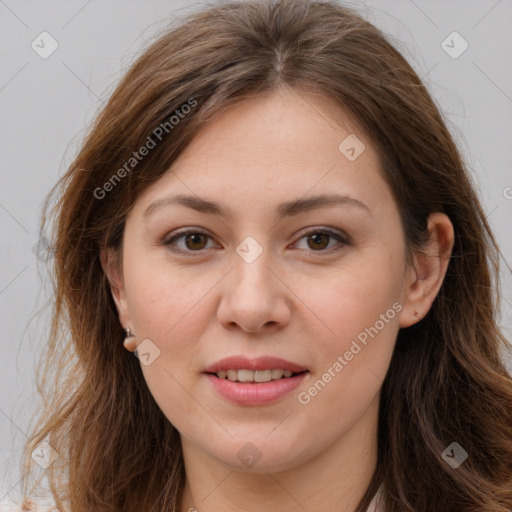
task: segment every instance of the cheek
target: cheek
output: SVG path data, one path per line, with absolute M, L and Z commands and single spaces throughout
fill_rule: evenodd
M 321 321 L 314 339 L 317 364 L 315 371 L 315 384 L 312 389 L 301 389 L 306 392 L 304 403 L 310 399 L 320 408 L 325 404 L 334 404 L 334 409 L 341 413 L 360 405 L 363 409 L 379 390 L 390 363 L 399 327 L 399 313 L 402 308 L 400 301 L 402 285 L 401 273 L 403 262 L 398 255 L 381 252 L 368 253 L 368 258 L 359 257 L 353 265 L 348 262 L 345 266 L 332 273 L 322 286 L 309 287 L 308 305 Z
M 196 329 L 198 333 L 201 329 L 200 316 L 200 304 L 219 279 L 212 273 L 201 273 L 196 270 L 181 268 L 166 261 L 165 257 L 152 259 L 143 255 L 139 258 L 135 255 L 126 261 L 126 288 L 130 312 L 137 328 L 136 332 L 138 337 L 142 336 L 151 338 L 156 342 L 168 344 L 171 340 L 175 343 L 183 340 L 186 344 L 187 338 L 192 338 Z M 148 263 L 144 265 L 144 257 Z
M 401 309 L 397 287 L 384 274 L 380 277 L 370 278 L 354 273 L 350 277 L 342 276 L 332 283 L 326 294 L 316 297 L 318 315 L 329 328 L 324 327 L 323 334 L 315 336 L 315 363 L 314 374 L 307 384 L 298 391 L 298 401 L 307 411 L 311 429 L 319 435 L 326 432 L 326 420 L 330 419 L 329 428 L 334 436 L 340 428 L 347 429 L 363 415 L 378 394 L 390 364 L 399 328 L 397 315 Z
M 197 355 L 197 342 L 210 319 L 206 312 L 208 292 L 214 285 L 216 281 L 212 276 L 207 276 L 191 278 L 190 274 L 168 264 L 140 265 L 142 259 L 135 256 L 126 261 L 126 288 L 130 309 L 138 344 L 148 339 L 158 348 L 157 356 L 147 365 L 143 364 L 141 358 L 141 369 L 148 387 L 154 399 L 168 420 L 180 431 L 190 429 L 191 418 L 197 418 L 201 413 L 191 395 L 193 388 L 192 384 L 197 376 L 197 369 L 194 362 Z
M 331 346 L 338 350 L 350 345 L 350 341 L 376 324 L 380 337 L 380 332 L 398 331 L 398 315 L 403 285 L 402 269 L 403 262 L 398 255 L 376 251 L 367 251 L 366 254 L 356 255 L 331 272 L 316 276 L 305 276 L 300 278 L 300 294 L 317 318 L 321 320 L 318 340 L 324 339 L 329 346 L 334 338 L 338 341 Z

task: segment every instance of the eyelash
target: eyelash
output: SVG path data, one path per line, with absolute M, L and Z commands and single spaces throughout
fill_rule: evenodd
M 340 242 L 340 247 L 336 248 L 324 249 L 316 251 L 312 250 L 309 252 L 320 253 L 327 253 L 329 254 L 340 251 L 345 246 L 350 245 L 350 240 L 345 236 L 327 229 L 314 229 L 306 232 L 303 232 L 298 240 L 314 234 L 326 234 Z M 205 236 L 211 239 L 211 237 L 205 231 L 188 229 L 177 233 L 162 244 L 168 246 L 171 251 L 177 253 L 190 255 L 196 253 L 200 253 L 207 249 L 202 249 L 195 251 L 178 249 L 172 246 L 173 242 L 190 234 L 197 234 Z

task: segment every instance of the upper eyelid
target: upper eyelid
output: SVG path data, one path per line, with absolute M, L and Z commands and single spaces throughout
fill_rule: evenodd
M 318 227 L 312 226 L 314 227 L 309 227 L 301 229 L 296 236 L 302 237 L 307 235 L 311 233 L 320 232 L 324 232 L 330 234 L 339 236 L 349 241 L 349 236 L 344 232 L 340 230 L 337 230 L 333 228 Z

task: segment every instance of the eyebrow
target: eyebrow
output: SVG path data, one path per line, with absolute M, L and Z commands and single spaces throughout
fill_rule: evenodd
M 278 217 L 282 218 L 299 214 L 324 207 L 336 205 L 356 206 L 371 213 L 367 205 L 357 199 L 347 196 L 336 194 L 323 194 L 305 198 L 301 198 L 282 203 L 277 208 L 277 213 Z M 180 194 L 168 197 L 157 200 L 147 207 L 142 216 L 146 218 L 164 207 L 177 204 L 190 208 L 202 213 L 212 214 L 220 216 L 225 218 L 234 216 L 232 210 L 213 201 L 196 196 Z

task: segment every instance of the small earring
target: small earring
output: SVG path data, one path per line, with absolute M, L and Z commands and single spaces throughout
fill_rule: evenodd
M 126 335 L 124 340 L 124 344 L 126 344 L 127 341 L 135 336 L 136 335 L 132 334 L 130 328 L 126 328 L 125 331 Z
M 414 316 L 419 317 L 419 315 L 418 311 L 415 310 L 414 312 Z

